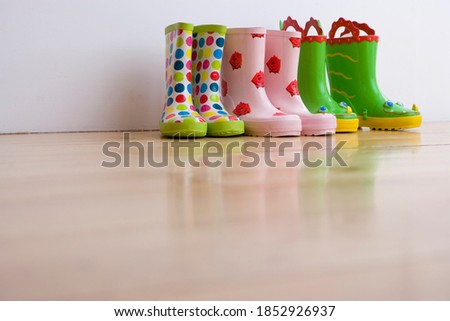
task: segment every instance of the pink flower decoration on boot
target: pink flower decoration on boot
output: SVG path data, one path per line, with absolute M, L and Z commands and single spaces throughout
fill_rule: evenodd
M 293 48 L 300 48 L 301 42 L 301 38 L 294 37 L 290 37 L 289 39 L 291 43 Z
M 240 69 L 242 65 L 242 54 L 238 52 L 234 52 L 231 56 L 229 62 L 233 70 Z
M 241 102 L 234 108 L 233 113 L 237 116 L 241 116 L 250 113 L 251 111 L 250 105 L 246 103 Z
M 286 89 L 290 94 L 291 96 L 298 95 L 299 95 L 297 80 L 294 80 L 290 82 L 286 88 Z
M 281 65 L 281 61 L 278 57 L 274 55 L 268 60 L 266 64 L 268 68 L 270 73 L 279 73 L 280 71 Z
M 251 81 L 256 87 L 257 88 L 264 87 L 264 72 L 262 71 L 258 71 L 254 76 Z

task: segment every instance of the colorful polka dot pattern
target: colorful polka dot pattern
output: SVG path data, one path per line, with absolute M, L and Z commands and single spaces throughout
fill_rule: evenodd
M 166 69 L 166 99 L 161 119 L 162 123 L 175 122 L 174 123 L 188 121 L 203 122 L 205 121 L 199 114 L 193 104 L 192 93 L 192 87 L 191 83 L 192 77 L 191 71 L 192 65 L 192 31 L 186 30 L 175 30 L 166 34 L 166 59 L 165 63 Z
M 222 61 L 224 42 L 224 35 L 217 32 L 200 32 L 193 34 L 193 49 L 192 58 L 193 80 L 192 78 L 194 103 L 202 117 L 209 123 L 216 122 L 222 122 L 238 120 L 236 116 L 229 115 L 223 106 L 221 94 L 220 79 L 220 72 Z

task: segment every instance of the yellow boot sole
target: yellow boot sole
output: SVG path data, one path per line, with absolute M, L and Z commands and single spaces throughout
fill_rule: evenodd
M 355 119 L 337 119 L 337 125 L 336 132 L 339 133 L 351 132 L 355 132 L 358 130 L 359 126 L 359 121 L 356 117 Z
M 421 126 L 422 118 L 421 114 L 416 116 L 396 117 L 389 118 L 375 117 L 368 117 L 365 121 L 361 116 L 359 117 L 360 127 L 368 127 L 374 130 L 398 130 L 416 128 Z

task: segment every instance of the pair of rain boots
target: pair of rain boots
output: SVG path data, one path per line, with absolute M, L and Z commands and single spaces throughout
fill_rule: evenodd
M 337 116 L 337 132 L 354 132 L 360 127 L 368 127 L 373 129 L 392 130 L 415 128 L 421 125 L 422 119 L 417 107 L 413 105 L 412 109 L 404 108 L 402 103 L 394 103 L 388 99 L 381 93 L 376 80 L 376 59 L 377 45 L 379 37 L 375 35 L 375 31 L 366 24 L 349 21 L 342 18 L 333 23 L 328 39 L 324 36 L 318 20 L 311 18 L 302 29 L 295 20 L 290 17 L 280 25 L 283 30 L 291 26 L 303 34 L 298 73 L 299 87 L 302 100 L 310 111 L 314 113 L 330 112 Z M 335 37 L 336 32 L 340 27 L 345 28 L 339 38 Z M 312 26 L 316 29 L 317 35 L 307 35 Z M 327 70 L 331 94 L 328 90 L 325 70 Z M 368 35 L 360 35 L 361 30 Z
M 228 114 L 223 105 L 221 95 L 221 79 L 220 75 L 225 37 L 226 27 L 219 25 L 203 25 L 194 27 L 191 23 L 176 23 L 165 28 L 166 40 L 166 98 L 160 122 L 160 131 L 164 136 L 173 137 L 197 137 L 212 136 L 223 137 L 240 135 L 244 133 L 244 124 L 237 116 Z
M 297 86 L 297 71 L 301 37 L 300 32 L 269 30 L 263 28 L 233 28 L 228 30 L 225 43 L 224 55 L 222 91 L 224 103 L 228 110 L 241 118 L 245 123 L 245 134 L 252 136 L 262 136 L 266 135 L 275 136 L 322 135 L 334 133 L 336 128 L 336 117 L 330 114 L 311 114 L 302 103 Z

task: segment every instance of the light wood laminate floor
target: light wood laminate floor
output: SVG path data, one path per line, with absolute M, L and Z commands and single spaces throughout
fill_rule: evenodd
M 295 137 L 274 139 L 275 143 L 292 142 L 293 146 L 284 156 L 277 156 L 276 148 L 269 154 L 277 165 L 274 169 L 263 163 L 251 169 L 238 166 L 245 157 L 236 148 L 230 157 L 234 166 L 178 168 L 171 160 L 166 168 L 138 167 L 136 147 L 131 151 L 131 167 L 105 168 L 100 164 L 111 159 L 102 154 L 102 145 L 109 141 L 121 142 L 123 135 L 119 132 L 10 135 L 0 135 L 0 299 L 7 300 L 117 300 L 202 299 L 303 300 L 392 300 L 450 299 L 450 123 L 425 123 L 421 129 L 402 132 L 359 131 L 355 134 L 340 134 L 332 137 L 332 144 L 348 141 L 339 154 L 350 165 L 311 168 L 301 165 L 291 168 L 284 165 L 294 151 L 301 151 L 308 142 L 326 143 L 326 137 Z M 130 139 L 143 143 L 154 141 L 156 154 L 161 156 L 163 141 L 158 132 L 133 132 Z M 262 138 L 238 137 L 234 138 L 198 140 L 202 146 L 209 141 L 218 141 L 224 147 L 233 142 L 262 142 Z M 311 158 L 325 160 L 325 150 L 311 150 Z M 195 156 L 202 160 L 202 149 L 196 148 Z M 182 152 L 181 159 L 190 156 Z

